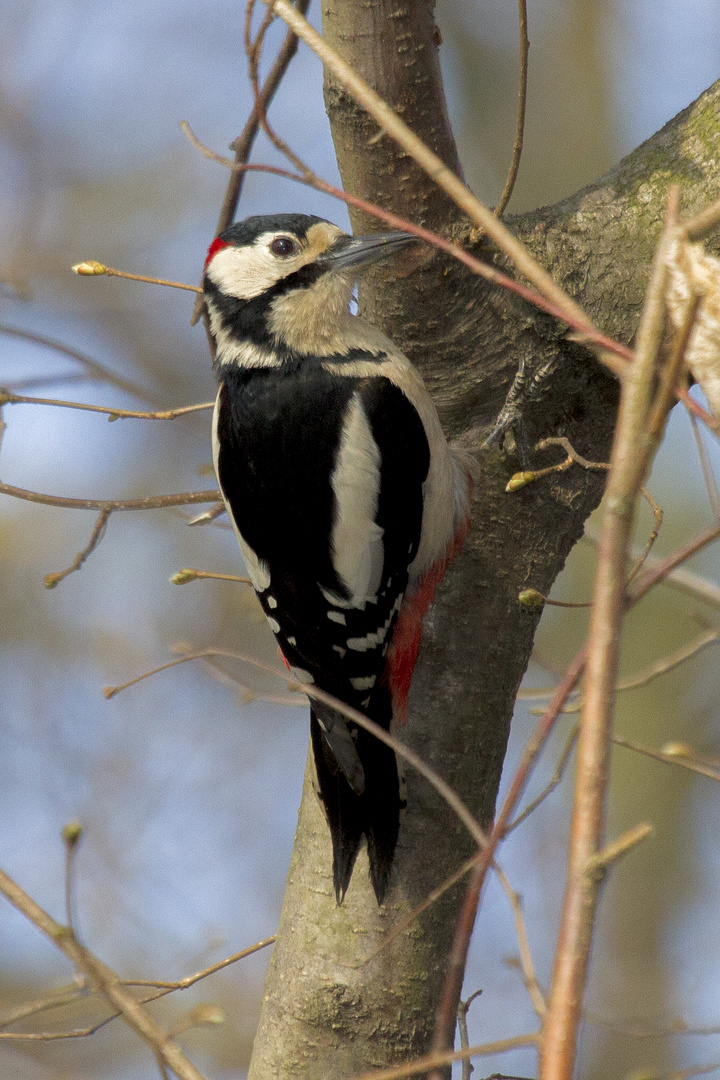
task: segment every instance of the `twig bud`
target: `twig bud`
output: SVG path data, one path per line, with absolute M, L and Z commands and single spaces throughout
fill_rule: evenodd
M 510 479 L 505 488 L 506 493 L 511 493 L 523 487 L 532 482 L 536 479 L 536 473 L 532 471 L 522 471 L 514 474 Z
M 63 828 L 61 834 L 63 841 L 70 850 L 75 847 L 81 839 L 83 831 L 82 824 L 76 820 L 70 820 Z
M 81 276 L 100 276 L 107 274 L 107 267 L 101 263 L 95 260 L 88 260 L 72 266 L 73 272 Z
M 546 602 L 546 598 L 537 590 L 530 588 L 521 591 L 518 597 L 518 601 L 521 605 L 529 607 L 542 607 Z
M 197 580 L 198 575 L 194 569 L 185 568 L 170 576 L 169 582 L 175 585 L 182 585 Z

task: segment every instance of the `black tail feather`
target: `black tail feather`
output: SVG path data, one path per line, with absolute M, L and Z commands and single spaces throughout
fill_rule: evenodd
M 400 801 L 397 765 L 394 751 L 369 733 L 361 729 L 354 731 L 355 745 L 365 776 L 364 791 L 360 794 L 352 789 L 336 760 L 315 714 L 314 705 L 311 711 L 311 736 L 320 796 L 330 828 L 333 850 L 333 877 L 337 902 L 341 903 L 348 887 L 363 835 L 367 838 L 371 880 L 378 903 L 382 903 L 386 894 L 398 835 Z

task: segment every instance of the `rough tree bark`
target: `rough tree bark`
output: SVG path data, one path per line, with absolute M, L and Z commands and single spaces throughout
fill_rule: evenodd
M 491 822 L 516 691 L 527 664 L 539 615 L 518 605 L 517 594 L 528 585 L 547 593 L 602 492 L 603 478 L 576 468 L 506 496 L 504 485 L 518 466 L 512 454 L 479 449 L 521 358 L 561 361 L 546 398 L 527 419 L 531 438 L 562 434 L 587 458 L 606 461 L 615 414 L 616 386 L 586 351 L 568 342 L 565 328 L 514 296 L 495 289 L 436 252 L 406 263 L 405 277 L 379 270 L 364 286 L 360 301 L 365 314 L 394 337 L 421 370 L 434 395 L 448 433 L 477 454 L 472 533 L 428 617 L 404 738 L 450 783 L 484 825 Z M 449 947 L 465 887 L 457 885 L 373 960 L 363 962 L 421 900 L 472 853 L 471 838 L 428 784 L 408 769 L 408 808 L 402 825 L 393 888 L 387 905 L 378 911 L 362 854 L 343 907 L 336 907 L 332 886 L 329 836 L 308 772 L 277 942 L 271 963 L 249 1080 L 338 1080 L 427 1052 Z M 669 183 L 682 185 L 682 209 L 689 214 L 720 194 L 719 83 L 598 182 L 557 205 L 509 220 L 515 231 L 600 326 L 626 343 L 632 339 Z M 355 68 L 452 167 L 459 168 L 440 78 L 437 35 L 430 4 L 400 4 L 386 0 L 326 0 L 323 6 L 324 35 Z M 425 176 L 374 124 L 331 78 L 324 93 L 344 187 L 426 226 L 468 242 L 469 224 Z M 356 232 L 377 227 L 355 214 Z M 501 259 L 481 242 L 477 247 L 488 259 Z

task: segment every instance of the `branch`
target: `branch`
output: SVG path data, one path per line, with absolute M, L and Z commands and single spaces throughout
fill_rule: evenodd
M 527 7 L 526 0 L 518 0 L 519 16 L 519 60 L 518 103 L 516 121 L 515 137 L 511 162 L 505 185 L 498 204 L 493 210 L 497 217 L 502 217 L 513 192 L 519 169 L 523 146 L 528 78 L 528 59 L 529 49 Z
M 107 699 L 155 674 L 191 660 L 209 657 L 224 657 L 241 661 L 278 678 L 286 683 L 289 690 L 325 703 L 390 747 L 429 782 L 453 810 L 481 849 L 487 845 L 488 839 L 484 831 L 462 801 L 452 789 L 415 751 L 357 710 L 313 685 L 301 682 L 284 672 L 253 657 L 229 650 L 209 648 L 194 651 L 142 674 L 122 684 L 103 688 L 103 694 Z
M 65 356 L 81 365 L 87 373 L 89 378 L 107 382 L 142 400 L 152 401 L 153 397 L 145 388 L 112 372 L 102 364 L 86 354 L 50 337 L 21 329 L 4 324 L 0 324 L 0 334 L 17 338 L 51 350 Z
M 626 608 L 625 568 L 628 556 L 635 503 L 657 446 L 665 416 L 655 412 L 659 422 L 653 427 L 647 426 L 653 413 L 653 385 L 656 361 L 662 337 L 666 272 L 665 255 L 675 221 L 676 200 L 670 199 L 666 226 L 655 255 L 647 295 L 637 335 L 636 358 L 623 384 L 607 488 L 588 640 L 584 695 L 579 737 L 575 792 L 571 822 L 567 879 L 540 1058 L 540 1080 L 571 1080 L 575 1061 L 577 1030 L 580 1021 L 599 889 L 599 877 L 588 873 L 588 866 L 599 857 L 604 830 L 605 799 L 609 777 L 609 756 L 621 626 Z
M 197 293 L 203 292 L 200 287 L 169 280 L 117 270 L 95 260 L 86 260 L 71 267 L 72 271 L 78 275 L 85 277 L 104 276 L 115 277 L 180 289 Z
M 376 121 L 382 130 L 392 137 L 477 226 L 490 236 L 500 249 L 512 259 L 520 273 L 529 279 L 544 297 L 550 301 L 583 330 L 596 335 L 596 329 L 587 315 L 531 256 L 526 249 L 490 210 L 481 203 L 451 169 L 421 140 L 410 129 L 390 107 L 328 44 L 292 6 L 287 0 L 263 0 L 318 56 L 326 67 L 337 77 L 352 96 Z
M 192 975 L 176 981 L 120 980 L 120 985 L 126 987 L 153 987 L 159 991 L 140 998 L 138 1004 L 143 1005 L 167 996 L 178 990 L 184 990 L 222 969 L 243 959 L 273 944 L 277 938 L 273 935 Z M 19 1007 L 0 1018 L 0 1028 L 4 1028 L 23 1019 L 73 1002 L 89 993 L 87 985 L 73 985 L 52 992 L 45 997 Z M 59 1039 L 83 1038 L 93 1034 L 123 1014 L 118 1010 L 87 1028 L 63 1032 L 18 1033 L 0 1032 L 0 1040 L 52 1041 Z
M 576 656 L 526 746 L 520 763 L 512 779 L 509 791 L 490 835 L 486 848 L 478 855 L 455 931 L 442 997 L 437 1012 L 433 1048 L 439 1052 L 452 1045 L 457 1001 L 461 991 L 468 951 L 476 916 L 481 892 L 487 872 L 498 845 L 506 834 L 514 810 L 526 786 L 537 758 L 546 742 L 565 703 L 581 677 L 585 661 L 585 648 Z M 428 1080 L 443 1080 L 438 1073 L 433 1073 Z
M 490 1043 L 480 1044 L 456 1051 L 429 1054 L 408 1064 L 386 1069 L 376 1069 L 352 1080 L 398 1080 L 446 1065 L 480 1055 L 491 1055 L 529 1046 L 537 1046 L 540 1034 L 533 1034 L 520 1035 Z
M 95 989 L 103 995 L 123 1016 L 130 1027 L 150 1046 L 161 1061 L 175 1072 L 179 1080 L 203 1080 L 202 1075 L 175 1044 L 172 1039 L 124 988 L 118 975 L 79 943 L 70 929 L 58 923 L 14 882 L 7 874 L 0 870 L 0 892 L 66 955 L 79 971 L 83 972 Z
M 122 511 L 159 509 L 168 507 L 218 501 L 219 496 L 218 489 L 125 500 L 99 500 L 64 497 L 45 494 L 17 487 L 0 482 L 0 494 L 39 504 L 76 509 L 107 511 L 111 512 Z
M 263 110 L 268 108 L 297 50 L 297 35 L 289 29 L 262 89 L 260 96 Z M 233 169 L 227 183 L 214 235 L 218 235 L 234 221 L 246 173 L 241 169 Z M 260 118 L 260 109 L 255 105 L 241 133 L 233 142 L 230 147 L 235 153 L 234 164 L 241 166 L 247 163 L 259 128 Z M 204 307 L 203 295 L 198 295 L 194 307 L 190 324 L 194 326 L 200 317 Z M 309 0 L 297 0 L 297 8 L 300 13 L 305 14 L 309 5 Z M 207 340 L 212 341 L 210 333 Z
M 119 419 L 132 418 L 159 420 L 173 419 L 193 413 L 214 408 L 214 402 L 207 402 L 171 409 L 155 411 L 145 411 L 129 410 L 58 399 L 52 399 L 28 396 L 15 393 L 4 387 L 0 387 L 0 407 L 7 404 L 21 404 L 40 405 L 69 408 L 82 411 L 88 411 L 107 414 L 111 422 Z
M 186 122 L 182 121 L 180 126 L 191 144 L 210 160 L 236 171 L 257 171 L 279 176 L 321 191 L 382 221 L 393 228 L 413 233 L 418 238 L 451 255 L 485 280 L 513 292 L 538 308 L 565 322 L 577 331 L 579 342 L 596 346 L 604 364 L 620 378 L 624 373 L 626 364 L 621 361 L 630 361 L 633 355 L 630 349 L 587 324 L 585 317 L 579 319 L 554 301 L 527 287 L 486 263 L 480 261 L 459 245 L 394 213 L 335 187 L 305 168 L 308 175 L 295 173 L 275 166 L 256 164 L 237 165 L 229 159 L 216 153 L 201 142 Z

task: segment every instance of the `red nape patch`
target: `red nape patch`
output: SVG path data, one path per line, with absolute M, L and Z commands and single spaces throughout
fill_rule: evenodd
M 229 245 L 227 241 L 222 240 L 218 237 L 216 237 L 211 244 L 208 251 L 204 265 L 205 270 L 209 263 L 216 253 Z
M 290 663 L 288 662 L 281 649 L 278 645 L 277 652 L 278 658 L 289 672 L 293 672 Z

